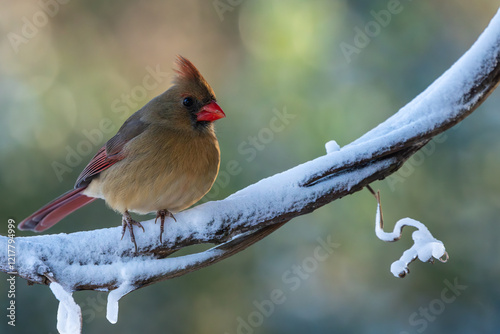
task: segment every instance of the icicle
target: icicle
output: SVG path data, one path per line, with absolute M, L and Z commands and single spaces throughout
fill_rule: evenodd
M 80 334 L 82 327 L 82 316 L 80 307 L 76 303 L 72 297 L 72 293 L 65 290 L 60 284 L 56 282 L 52 282 L 49 286 L 53 293 L 55 297 L 59 300 L 59 304 L 57 316 L 57 330 L 62 334 Z
M 125 295 L 135 289 L 134 287 L 128 283 L 123 283 L 116 289 L 111 291 L 108 295 L 107 310 L 106 317 L 110 323 L 115 324 L 118 318 L 118 312 L 119 308 L 118 301 Z

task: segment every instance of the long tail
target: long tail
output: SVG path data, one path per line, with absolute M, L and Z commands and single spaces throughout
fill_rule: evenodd
M 74 211 L 87 204 L 95 200 L 97 198 L 89 197 L 81 193 L 86 187 L 74 189 L 65 193 L 51 202 L 47 204 L 25 219 L 19 224 L 18 228 L 22 230 L 31 230 L 39 232 L 46 230 Z

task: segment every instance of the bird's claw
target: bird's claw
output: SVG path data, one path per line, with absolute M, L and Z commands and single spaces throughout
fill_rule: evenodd
M 165 219 L 166 217 L 170 217 L 174 219 L 175 222 L 176 220 L 176 219 L 171 212 L 165 209 L 161 209 L 163 210 L 158 210 L 157 213 L 155 221 L 155 225 L 159 217 L 160 219 L 160 243 L 162 243 L 162 235 L 164 231 L 164 225 Z
M 121 238 L 123 241 L 123 237 L 128 226 L 128 228 L 129 228 L 131 240 L 134 243 L 135 249 L 136 254 L 138 250 L 136 242 L 134 233 L 133 228 L 134 225 L 139 226 L 145 233 L 145 230 L 141 223 L 134 220 L 132 218 L 128 212 L 126 210 L 122 217 L 122 234 Z

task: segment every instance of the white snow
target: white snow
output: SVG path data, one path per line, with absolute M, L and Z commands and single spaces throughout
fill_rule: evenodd
M 335 140 L 331 140 L 325 144 L 325 148 L 328 155 L 329 154 L 340 150 L 340 147 Z
M 391 264 L 391 273 L 396 277 L 404 277 L 409 271 L 408 265 L 417 258 L 424 262 L 432 262 L 434 257 L 441 262 L 446 262 L 448 259 L 448 255 L 442 242 L 434 238 L 426 226 L 420 222 L 410 218 L 403 218 L 396 223 L 392 232 L 383 232 L 382 225 L 380 204 L 378 202 L 375 223 L 375 232 L 377 237 L 381 240 L 387 242 L 398 241 L 402 234 L 403 227 L 410 226 L 418 228 L 412 235 L 415 244 L 409 249 L 404 252 L 400 259 Z
M 59 301 L 59 305 L 57 315 L 57 330 L 62 334 L 77 334 L 81 333 L 82 325 L 82 316 L 80 307 L 77 305 L 72 296 L 72 293 L 65 290 L 60 284 L 56 282 L 52 282 L 49 286 L 51 290 L 55 296 Z
M 125 295 L 135 289 L 129 283 L 125 283 L 121 285 L 116 289 L 111 291 L 108 295 L 107 310 L 106 317 L 110 323 L 115 324 L 118 319 L 118 312 L 119 308 L 118 301 Z

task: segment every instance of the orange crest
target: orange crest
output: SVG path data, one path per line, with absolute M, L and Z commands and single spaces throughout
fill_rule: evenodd
M 176 62 L 178 69 L 174 70 L 177 74 L 179 79 L 180 78 L 190 80 L 202 81 L 203 77 L 202 76 L 198 70 L 189 60 L 185 58 L 178 54 Z

